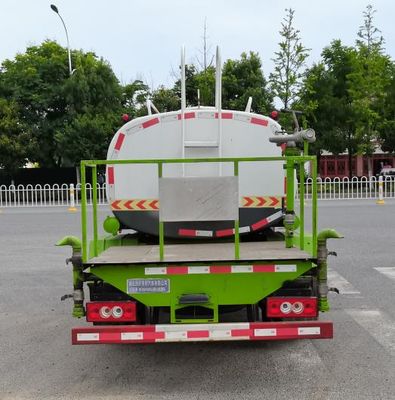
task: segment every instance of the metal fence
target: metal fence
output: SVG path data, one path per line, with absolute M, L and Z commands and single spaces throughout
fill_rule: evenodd
M 72 204 L 72 198 L 74 194 L 74 200 L 76 205 L 80 204 L 81 194 L 81 185 L 67 184 L 58 185 L 58 184 L 51 185 L 47 184 L 43 185 L 38 184 L 34 185 L 29 184 L 27 185 L 12 185 L 8 186 L 4 185 L 0 185 L 0 207 L 18 207 L 41 206 L 68 206 Z M 98 183 L 97 190 L 98 204 L 107 204 L 106 189 L 106 184 L 99 185 Z M 91 204 L 92 194 L 93 189 L 91 184 L 86 184 L 87 192 L 88 204 Z
M 34 185 L 0 185 L 0 207 L 18 207 L 41 206 L 69 206 L 71 203 L 71 193 L 74 188 L 75 205 L 79 205 L 81 197 L 81 185 L 65 184 L 60 185 L 56 184 Z M 317 178 L 318 199 L 322 200 L 351 199 L 377 199 L 379 196 L 379 180 L 375 177 L 354 177 L 352 178 Z M 388 177 L 383 177 L 383 194 L 384 198 L 395 198 L 395 176 Z M 106 189 L 106 184 L 97 185 L 97 190 L 98 204 L 102 205 L 107 204 Z M 312 178 L 307 178 L 305 182 L 305 199 L 311 199 L 312 193 Z M 93 189 L 91 184 L 87 184 L 87 194 L 88 204 L 91 204 L 92 195 Z
M 350 178 L 346 177 L 342 178 L 317 178 L 317 191 L 318 199 L 323 200 L 331 200 L 342 199 L 346 200 L 351 199 L 377 199 L 379 196 L 379 178 L 373 176 L 371 177 L 356 177 Z M 395 176 L 387 176 L 382 178 L 383 180 L 383 198 L 395 198 Z M 305 199 L 310 199 L 312 191 L 312 178 L 307 178 L 305 184 Z

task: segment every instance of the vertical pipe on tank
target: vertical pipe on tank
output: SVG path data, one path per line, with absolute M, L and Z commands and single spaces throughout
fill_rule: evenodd
M 222 155 L 222 81 L 221 58 L 219 46 L 217 46 L 216 51 L 216 85 L 215 102 L 215 106 L 217 110 L 218 114 L 218 155 L 221 159 Z M 219 175 L 222 176 L 222 163 L 219 163 Z
M 181 51 L 181 114 L 182 136 L 182 158 L 185 158 L 185 120 L 184 116 L 186 105 L 186 84 L 185 61 L 185 48 L 186 47 L 182 46 Z M 185 164 L 182 164 L 182 175 L 185 176 Z

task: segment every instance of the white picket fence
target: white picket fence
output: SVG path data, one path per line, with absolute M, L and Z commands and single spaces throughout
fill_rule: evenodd
M 79 206 L 81 198 L 81 185 L 58 184 L 30 185 L 0 185 L 0 207 L 58 206 L 69 206 L 71 202 L 70 194 L 73 187 L 74 187 L 75 204 Z M 352 178 L 333 178 L 317 179 L 317 185 L 318 199 L 322 200 L 351 199 L 377 199 L 379 194 L 378 178 L 374 177 L 354 177 Z M 383 178 L 383 192 L 384 198 L 395 198 L 395 176 Z M 99 205 L 107 204 L 106 191 L 106 184 L 97 185 L 97 196 Z M 308 178 L 305 183 L 305 199 L 311 199 L 312 195 L 312 179 Z M 88 205 L 92 202 L 93 185 L 87 184 L 87 189 Z

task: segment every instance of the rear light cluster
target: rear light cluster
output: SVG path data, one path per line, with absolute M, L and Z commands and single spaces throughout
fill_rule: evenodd
M 296 318 L 317 317 L 317 297 L 269 297 L 267 300 L 267 317 L 290 318 Z
M 86 318 L 88 322 L 122 322 L 127 321 L 131 322 L 136 321 L 136 303 L 131 301 L 123 302 L 119 301 L 107 302 L 90 302 L 86 304 Z

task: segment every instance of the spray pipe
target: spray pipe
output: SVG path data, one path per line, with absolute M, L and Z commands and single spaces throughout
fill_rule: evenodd
M 67 265 L 71 261 L 73 268 L 73 287 L 74 291 L 72 296 L 74 303 L 72 315 L 77 318 L 85 317 L 84 301 L 83 284 L 84 280 L 82 271 L 83 267 L 82 264 L 81 249 L 82 247 L 81 240 L 75 236 L 67 236 L 62 239 L 55 244 L 58 246 L 72 246 L 72 257 L 66 260 Z M 69 297 L 64 295 L 62 299 Z
M 318 234 L 317 239 L 318 248 L 317 249 L 317 256 L 318 278 L 319 305 L 319 310 L 323 312 L 330 310 L 328 299 L 327 268 L 327 259 L 328 255 L 327 242 L 328 239 L 339 239 L 345 237 L 332 229 L 325 229 Z

